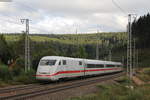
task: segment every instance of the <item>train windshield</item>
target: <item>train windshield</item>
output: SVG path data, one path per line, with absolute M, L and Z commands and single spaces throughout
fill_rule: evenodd
M 57 60 L 41 60 L 40 63 L 41 66 L 50 66 L 55 65 L 56 61 Z

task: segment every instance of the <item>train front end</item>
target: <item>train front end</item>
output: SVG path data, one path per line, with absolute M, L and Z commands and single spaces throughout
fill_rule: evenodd
M 36 74 L 36 78 L 37 80 L 46 81 L 52 81 L 57 80 L 55 76 L 56 72 L 55 74 L 57 67 L 57 59 L 56 59 L 53 57 L 43 57 L 40 61 L 38 66 Z

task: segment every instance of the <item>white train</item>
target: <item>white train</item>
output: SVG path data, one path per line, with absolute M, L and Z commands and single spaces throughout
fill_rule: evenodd
M 61 78 L 66 78 L 77 77 L 89 75 L 95 75 L 105 73 L 118 72 L 123 70 L 123 65 L 119 62 L 104 61 L 98 60 L 91 60 L 87 59 L 73 58 L 68 57 L 54 56 L 46 56 L 42 58 L 39 63 L 36 74 L 36 79 L 39 80 L 53 80 L 51 81 L 59 80 Z

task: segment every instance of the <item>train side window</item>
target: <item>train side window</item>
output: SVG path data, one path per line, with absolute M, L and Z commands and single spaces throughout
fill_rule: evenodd
M 87 68 L 95 68 L 95 64 L 87 64 Z
M 96 67 L 99 68 L 103 68 L 105 66 L 102 64 L 97 64 Z
M 104 65 L 102 64 L 87 64 L 87 68 L 104 68 Z
M 66 65 L 66 60 L 63 60 L 63 65 Z
M 82 65 L 82 63 L 83 62 L 79 61 L 79 65 Z

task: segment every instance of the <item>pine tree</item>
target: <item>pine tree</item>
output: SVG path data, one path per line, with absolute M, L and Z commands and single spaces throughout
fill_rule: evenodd
M 140 45 L 137 45 L 141 48 L 146 48 L 150 47 L 150 14 L 148 13 L 147 15 L 141 16 L 138 20 L 133 22 L 132 25 L 132 33 L 134 37 L 138 40 L 138 44 Z

